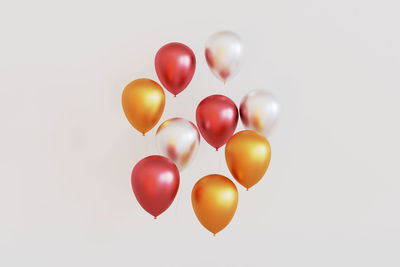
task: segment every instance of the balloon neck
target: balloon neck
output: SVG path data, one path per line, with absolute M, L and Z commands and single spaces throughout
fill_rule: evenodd
M 157 218 L 157 216 L 154 216 L 155 221 Z

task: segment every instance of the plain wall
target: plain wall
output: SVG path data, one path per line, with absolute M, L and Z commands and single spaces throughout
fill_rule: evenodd
M 400 233 L 399 127 L 400 74 L 399 2 L 350 0 L 324 1 L 135 1 L 6 1 L 0 3 L 0 178 L 0 238 L 0 266 L 341 266 L 400 266 Z M 135 163 L 145 156 L 158 153 L 155 144 L 155 130 L 162 121 L 177 115 L 194 121 L 196 105 L 209 94 L 224 94 L 239 104 L 242 97 L 252 89 L 267 89 L 277 97 L 282 107 L 280 121 L 269 139 L 272 147 L 272 161 L 266 176 L 247 193 L 239 184 L 239 205 L 232 223 L 214 238 L 197 220 L 191 206 L 190 195 L 194 183 L 204 175 L 218 173 L 231 177 L 224 162 L 224 148 L 217 152 L 203 140 L 193 163 L 181 173 L 181 186 L 173 205 L 156 220 L 139 206 L 131 190 L 130 173 Z M 124 116 L 121 105 L 121 94 L 125 85 L 137 78 L 150 78 L 158 81 L 154 67 L 154 55 L 161 46 L 172 41 L 182 42 L 192 48 L 197 58 L 196 73 L 188 88 L 175 99 L 168 91 L 165 111 L 158 125 L 144 137 L 132 128 Z M 232 30 L 242 37 L 245 49 L 244 63 L 238 75 L 224 86 L 209 70 L 204 57 L 205 40 L 215 31 Z M 244 128 L 239 121 L 238 130 Z

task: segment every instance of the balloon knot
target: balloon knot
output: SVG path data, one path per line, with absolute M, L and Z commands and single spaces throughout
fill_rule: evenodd
M 176 97 L 176 95 L 173 96 Z
M 157 216 L 154 216 L 154 219 L 157 219 Z
M 145 133 L 142 133 L 142 136 L 145 136 Z
M 218 151 L 218 148 L 216 148 L 216 151 Z
M 216 237 L 216 233 L 213 233 L 213 236 Z
M 246 191 L 250 190 L 248 189 L 250 188 L 246 188 Z

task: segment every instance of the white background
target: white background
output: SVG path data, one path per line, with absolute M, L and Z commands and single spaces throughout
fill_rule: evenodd
M 338 0 L 334 1 L 204 1 L 57 1 L 0 1 L 0 165 L 0 208 L 0 266 L 400 266 L 400 188 L 399 158 L 400 70 L 399 1 Z M 181 184 L 178 195 L 171 207 L 155 221 L 137 203 L 131 190 L 130 173 L 135 163 L 145 156 L 156 153 L 154 129 L 144 138 L 130 126 L 124 116 L 121 105 L 121 93 L 125 85 L 136 78 L 148 77 L 158 81 L 154 68 L 154 56 L 159 47 L 170 41 L 183 42 L 193 49 L 197 58 L 196 73 L 189 87 L 175 99 L 168 92 L 165 111 L 160 122 L 172 117 L 181 116 L 193 121 L 197 103 L 210 94 L 223 93 L 238 103 L 249 90 L 267 88 L 279 99 L 282 106 L 280 121 L 271 137 L 272 161 L 266 176 L 247 193 L 239 184 L 239 205 L 232 223 L 215 238 L 199 224 L 191 208 L 190 195 L 194 183 L 205 174 L 218 173 L 230 176 L 224 162 L 224 148 L 218 153 L 203 140 L 195 161 L 181 175 Z M 242 37 L 245 47 L 245 61 L 239 74 L 225 86 L 209 72 L 204 56 L 204 42 L 213 33 L 222 29 L 232 30 Z

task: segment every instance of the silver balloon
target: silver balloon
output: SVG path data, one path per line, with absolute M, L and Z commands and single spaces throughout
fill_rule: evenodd
M 200 136 L 197 127 L 191 122 L 185 119 L 181 118 L 174 118 L 166 121 L 161 124 L 158 129 L 156 135 L 156 140 L 158 148 L 161 154 L 167 157 L 173 161 L 177 166 L 181 170 L 188 164 L 193 157 L 197 151 L 200 141 Z
M 241 120 L 243 124 L 247 129 L 251 129 L 259 132 L 266 136 L 269 135 L 277 120 L 279 113 L 279 104 L 273 95 L 266 91 L 262 90 L 255 90 L 247 94 L 242 100 L 240 106 L 240 114 Z
M 243 49 L 241 40 L 238 35 L 232 32 L 228 31 L 222 31 L 214 34 L 207 40 L 206 45 L 205 54 L 206 60 L 211 70 L 216 77 L 225 83 L 228 79 L 235 75 L 239 69 L 242 58 Z

